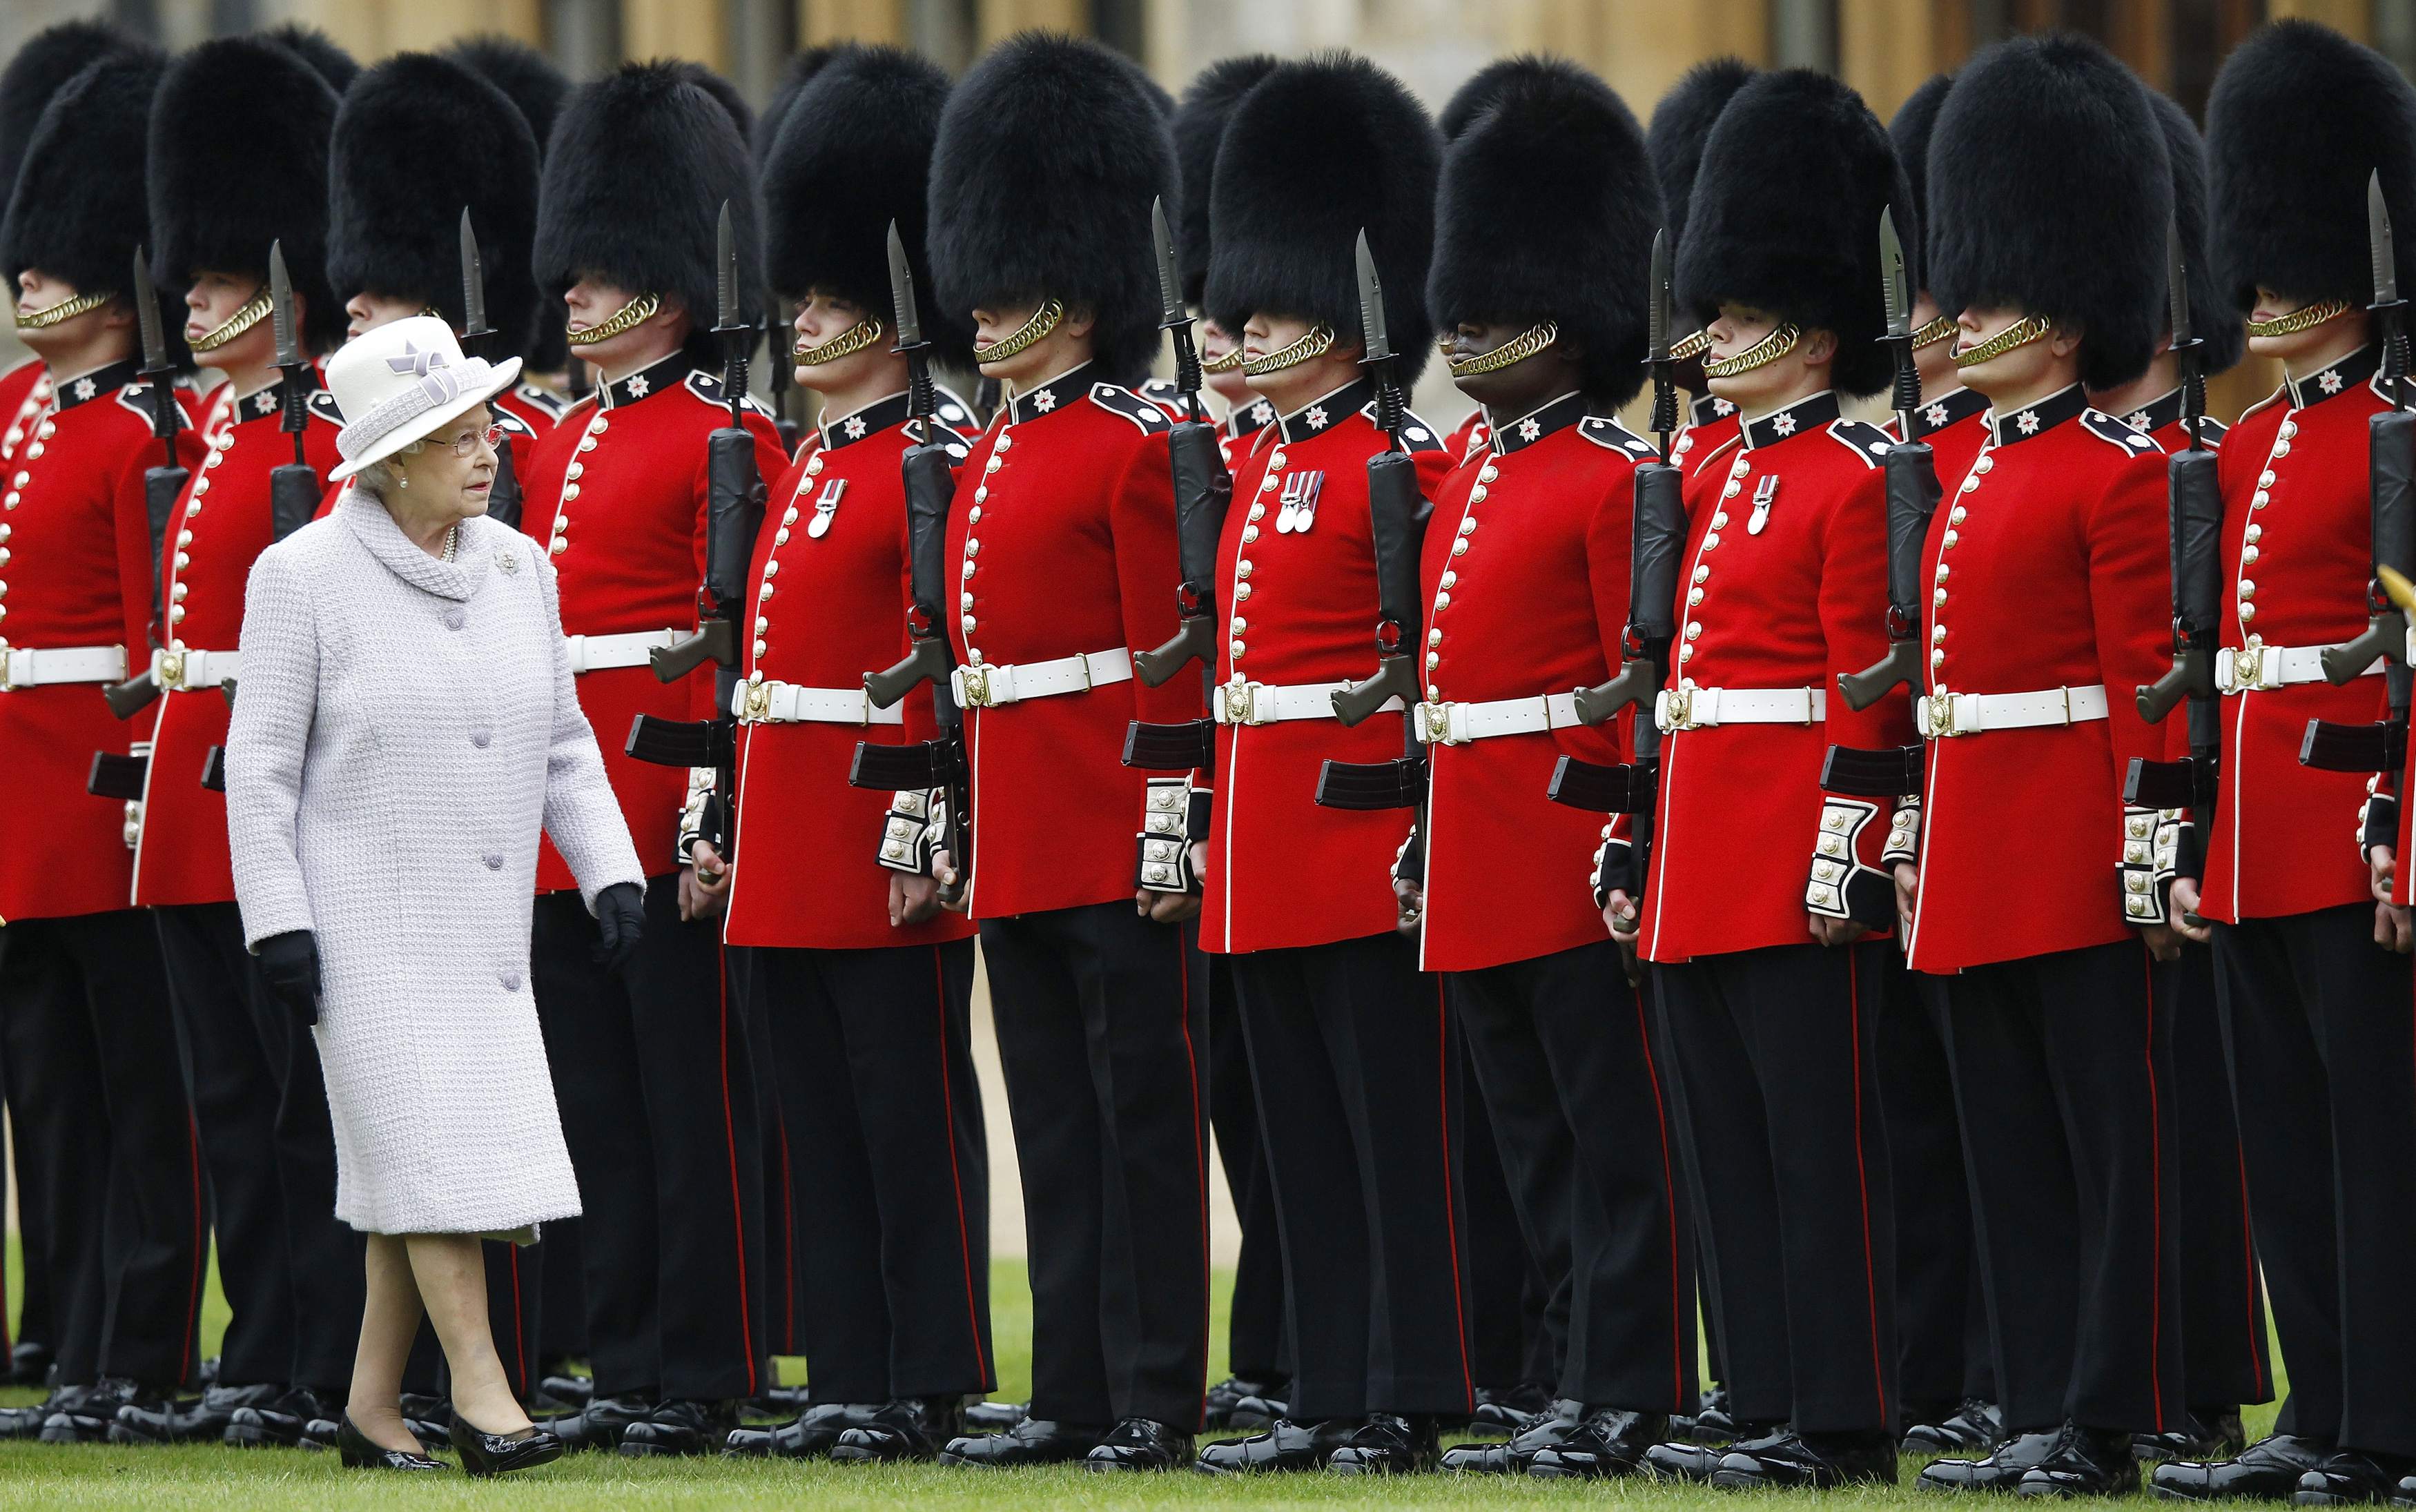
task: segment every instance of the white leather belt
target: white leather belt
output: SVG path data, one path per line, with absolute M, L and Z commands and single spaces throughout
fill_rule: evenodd
M 872 707 L 868 692 L 861 687 L 853 689 L 812 687 L 768 680 L 741 684 L 732 693 L 732 712 L 744 723 L 817 722 L 857 726 L 898 726 L 903 723 L 903 699 L 884 709 Z
M 672 646 L 688 633 L 674 628 L 657 631 L 591 635 L 566 635 L 564 638 L 573 674 L 648 666 L 652 650 Z
M 2227 648 L 2218 654 L 2215 666 L 2215 681 L 2219 692 L 2227 695 L 2252 691 L 2268 691 L 2287 686 L 2325 681 L 2320 659 L 2326 646 L 2279 647 Z M 2378 657 L 2358 675 L 2372 676 L 2382 670 L 2383 661 Z
M 1737 724 L 1787 724 L 1806 726 L 1825 721 L 1826 691 L 1819 688 L 1734 689 L 1684 686 L 1655 695 L 1654 722 L 1664 733 Z
M 215 651 L 188 650 L 184 651 L 154 651 L 151 666 L 155 681 L 164 691 L 198 691 L 214 689 L 239 677 L 241 652 L 233 651 Z
M 1916 722 L 1922 736 L 1931 739 L 1962 736 L 1989 730 L 2065 726 L 2107 718 L 2107 702 L 2106 688 L 2102 684 L 2004 694 L 1967 694 L 1940 691 L 1916 699 Z
M 1414 732 L 1421 743 L 1457 744 L 1497 737 L 1570 727 L 1580 724 L 1575 710 L 1573 692 L 1479 702 L 1421 702 L 1415 706 Z
M 127 652 L 123 646 L 63 648 L 0 648 L 0 692 L 53 684 L 123 681 L 127 675 Z
M 1347 681 L 1301 684 L 1267 684 L 1252 681 L 1231 681 L 1213 688 L 1212 715 L 1221 725 L 1256 726 L 1306 719 L 1336 719 L 1332 696 L 1353 686 Z M 1381 705 L 1379 710 L 1398 711 L 1402 706 L 1397 696 Z
M 959 704 L 967 708 L 997 707 L 1031 699 L 1085 692 L 1095 687 L 1129 681 L 1133 673 L 1129 650 L 1121 648 L 1016 665 L 959 666 L 951 672 L 951 681 Z

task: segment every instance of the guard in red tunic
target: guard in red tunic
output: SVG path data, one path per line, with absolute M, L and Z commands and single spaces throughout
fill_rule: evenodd
M 98 696 L 147 651 L 153 588 L 144 470 L 198 459 L 191 444 L 170 459 L 151 433 L 154 403 L 180 404 L 138 378 L 131 261 L 148 232 L 142 180 L 131 172 L 165 59 L 129 43 L 94 62 L 50 94 L 0 232 L 0 262 L 15 292 L 16 328 L 44 365 L 43 399 L 0 452 L 8 481 L 0 500 L 0 755 L 24 818 L 0 854 L 0 1040 L 29 1241 L 38 1240 L 55 1300 L 45 1342 L 56 1352 L 49 1400 L 0 1415 L 0 1433 L 69 1443 L 101 1439 L 121 1405 L 164 1414 L 197 1369 L 204 1234 L 196 1150 L 157 935 L 129 900 L 122 811 L 83 793 L 94 751 L 127 756 L 131 733 Z
M 264 1330 L 220 1379 L 256 1393 L 225 1419 L 230 1442 L 294 1445 L 313 1421 L 339 1417 L 357 1340 L 364 1277 L 358 1238 L 334 1220 L 335 1152 L 315 1043 L 264 986 L 245 948 L 231 879 L 224 797 L 199 782 L 210 751 L 225 742 L 246 581 L 253 560 L 273 539 L 270 473 L 295 461 L 295 437 L 281 427 L 290 383 L 309 389 L 301 455 L 320 480 L 336 461 L 340 418 L 314 366 L 288 375 L 278 370 L 268 273 L 272 243 L 279 244 L 295 290 L 297 336 L 306 355 L 340 340 L 343 311 L 324 276 L 328 146 L 338 93 L 305 57 L 274 40 L 243 37 L 206 43 L 177 58 L 161 84 L 151 120 L 148 166 L 155 277 L 162 290 L 186 290 L 185 337 L 198 358 L 227 376 L 205 402 L 199 433 L 206 450 L 168 522 L 161 572 L 165 621 L 150 675 L 159 683 L 132 900 L 156 909 L 214 1201 L 218 1254 L 240 1330 Z
M 736 227 L 743 292 L 755 287 L 757 200 L 743 136 L 727 110 L 683 65 L 630 65 L 577 92 L 557 124 L 540 190 L 535 259 L 539 292 L 565 300 L 572 346 L 597 370 L 599 387 L 539 442 L 524 486 L 526 529 L 549 545 L 582 707 L 604 741 L 606 769 L 649 874 L 645 939 L 619 975 L 597 964 L 597 929 L 561 859 L 549 847 L 540 856 L 533 954 L 534 985 L 585 1211 L 581 1230 L 594 1400 L 556 1428 L 577 1445 L 639 1454 L 711 1453 L 735 1426 L 736 1402 L 766 1388 L 756 1081 L 744 1016 L 725 989 L 717 923 L 705 918 L 680 837 L 681 816 L 699 777 L 628 758 L 621 748 L 636 714 L 686 722 L 714 714 L 710 668 L 665 684 L 653 675 L 647 653 L 692 630 L 706 544 L 706 436 L 731 422 L 705 329 L 716 304 L 715 226 L 725 202 Z M 778 478 L 786 463 L 768 416 L 746 412 L 763 475 Z
M 1550 1449 L 1552 1474 L 1631 1472 L 1695 1400 L 1692 1239 L 1655 1035 L 1586 889 L 1599 820 L 1546 797 L 1560 756 L 1614 765 L 1627 755 L 1623 724 L 1580 725 L 1572 690 L 1604 683 L 1623 659 L 1636 463 L 1653 448 L 1606 417 L 1639 388 L 1657 193 L 1636 120 L 1601 81 L 1570 64 L 1524 59 L 1499 82 L 1491 108 L 1452 142 L 1443 162 L 1429 301 L 1458 388 L 1480 401 L 1487 442 L 1443 480 L 1425 542 L 1421 587 L 1431 626 L 1417 730 L 1427 748 L 1429 791 L 1419 836 L 1397 872 L 1404 916 L 1420 917 L 1421 966 L 1441 972 L 1507 1167 L 1519 1230 L 1543 1267 L 1550 1410 L 1506 1445 L 1449 1449 L 1446 1467 L 1518 1474 Z
M 1869 395 L 1885 384 L 1877 236 L 1881 209 L 1909 202 L 1887 135 L 1857 95 L 1821 75 L 1794 70 L 1758 76 L 1739 89 L 1711 129 L 1677 261 L 1677 298 L 1708 322 L 1704 370 L 1715 395 L 1739 407 L 1738 438 L 1692 459 L 1675 614 L 1677 650 L 1654 714 L 1664 734 L 1652 858 L 1639 898 L 1613 889 L 1604 917 L 1651 964 L 1689 1123 L 1734 1413 L 1744 1436 L 1732 1453 L 1673 1442 L 1649 1451 L 1656 1472 L 1736 1485 L 1828 1486 L 1895 1477 L 1895 1422 L 1892 1205 L 1875 1078 L 1876 1012 L 1891 909 L 1877 861 L 1884 827 L 1871 804 L 1822 792 L 1819 776 L 1827 744 L 1901 744 L 1910 722 L 1900 699 L 1854 713 L 1832 692 L 1836 675 L 1868 665 L 1883 648 L 1883 431 L 1840 416 L 1839 395 Z
M 2416 1124 L 2405 909 L 2373 903 L 2408 838 L 2378 814 L 2356 851 L 2344 843 L 2365 786 L 2357 774 L 2308 769 L 2296 758 L 2311 718 L 2363 726 L 2382 717 L 2386 695 L 2378 666 L 2337 687 L 2322 677 L 2318 652 L 2361 633 L 2369 555 L 2369 420 L 2393 402 L 2378 376 L 2381 337 L 2363 308 L 2374 300 L 2365 197 L 2373 174 L 2398 226 L 2415 220 L 2416 95 L 2384 58 L 2316 24 L 2287 21 L 2251 37 L 2227 62 L 2208 108 L 2215 262 L 2234 307 L 2248 310 L 2248 350 L 2283 363 L 2284 386 L 2232 426 L 2222 445 L 2221 756 L 2212 824 L 2199 823 L 2204 868 L 2184 866 L 2169 903 L 2176 925 L 2212 941 L 2256 1230 L 2292 1388 L 2272 1436 L 2228 1462 L 2160 1467 L 2158 1491 L 2197 1500 L 2295 1497 L 2303 1505 L 2359 1503 L 2416 1494 L 2416 1388 L 2407 1370 L 2416 1311 L 2398 1279 L 2416 1242 L 2416 1170 L 2406 1157 Z M 2416 282 L 2416 250 L 2403 232 L 2396 244 L 2399 287 Z
M 1120 761 L 1131 722 L 1177 723 L 1201 717 L 1199 684 L 1185 676 L 1148 689 L 1132 677 L 1131 650 L 1161 646 L 1174 630 L 1178 571 L 1166 413 L 1130 390 L 1161 345 L 1149 216 L 1154 197 L 1174 202 L 1173 151 L 1150 87 L 1130 63 L 1091 43 L 1027 32 L 988 53 L 949 97 L 933 157 L 929 234 L 936 308 L 974 316 L 975 362 L 1008 396 L 964 463 L 949 516 L 944 561 L 958 593 L 947 626 L 971 766 L 973 852 L 939 867 L 980 928 L 1024 1188 L 1035 1325 L 1031 1415 L 1007 1433 L 955 1439 L 942 1462 L 993 1468 L 1082 1459 L 1100 1471 L 1164 1469 L 1187 1463 L 1200 1419 L 1207 1340 L 1205 1007 L 1187 981 L 1183 919 L 1197 906 L 1183 876 L 1142 877 L 1146 837 L 1187 831 L 1187 776 L 1149 777 Z
M 2174 1102 L 2167 1025 L 2151 991 L 2150 951 L 2174 951 L 2153 891 L 2153 811 L 2126 808 L 2122 794 L 2130 758 L 2162 755 L 2165 736 L 2140 720 L 2132 692 L 2165 670 L 2169 641 L 2164 458 L 2151 440 L 2088 405 L 2082 384 L 2110 388 L 2143 372 L 2158 340 L 2172 187 L 2160 126 L 2138 80 L 2094 42 L 2061 37 L 1999 43 L 1966 66 L 1939 112 L 1931 156 L 1928 278 L 1941 307 L 1957 310 L 1965 381 L 1991 397 L 1990 441 L 1962 478 L 1952 480 L 1929 527 L 1920 729 L 1928 741 L 1922 817 L 1898 825 L 1890 844 L 1913 969 L 1935 976 L 1966 1143 L 2007 1442 L 1987 1459 L 1941 1459 L 1922 1473 L 1929 1489 L 2014 1489 L 2034 1495 L 2104 1494 L 2137 1485 L 2132 1436 L 2179 1428 L 2187 1403 L 2182 1368 Z
M 1206 304 L 1219 326 L 1243 333 L 1250 386 L 1279 413 L 1238 469 L 1219 550 L 1219 605 L 1228 617 L 1216 665 L 1216 790 L 1206 872 L 1203 947 L 1230 958 L 1279 1213 L 1296 1368 L 1286 1415 L 1263 1433 L 1208 1445 L 1200 1467 L 1217 1473 L 1335 1466 L 1366 1471 L 1427 1469 L 1436 1461 L 1435 1415 L 1472 1412 L 1457 1162 L 1458 1039 L 1437 982 L 1420 974 L 1384 879 L 1410 831 L 1410 812 L 1326 809 L 1314 802 L 1324 761 L 1381 762 L 1402 755 L 1405 711 L 1381 712 L 1353 729 L 1336 721 L 1332 695 L 1369 670 L 1379 606 L 1366 466 L 1393 443 L 1376 423 L 1375 385 L 1364 373 L 1353 242 L 1362 231 L 1385 284 L 1386 309 L 1405 387 L 1429 351 L 1431 328 L 1419 299 L 1430 254 L 1439 140 L 1431 121 L 1397 82 L 1360 58 L 1336 54 L 1277 67 L 1235 108 L 1217 157 Z M 1412 415 L 1398 431 L 1427 498 L 1449 464 L 1438 433 Z

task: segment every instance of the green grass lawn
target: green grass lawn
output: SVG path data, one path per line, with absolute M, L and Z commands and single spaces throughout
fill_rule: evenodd
M 1376 1483 L 1322 1475 L 1267 1477 L 1245 1483 L 1212 1481 L 1193 1475 L 1108 1478 L 1067 1469 L 989 1475 L 928 1467 L 863 1469 L 834 1465 L 710 1460 L 657 1461 L 584 1454 L 492 1486 L 459 1476 L 401 1476 L 345 1472 L 330 1454 L 201 1447 L 169 1449 L 0 1444 L 0 1508 L 91 1509 L 211 1508 L 233 1512 L 300 1512 L 322 1508 L 497 1508 L 596 1512 L 608 1508 L 829 1508 L 929 1506 L 1151 1508 L 1192 1505 L 1447 1507 L 1513 1505 L 1609 1505 L 1685 1509 L 1734 1504 L 1729 1493 L 1630 1482 L 1586 1484 L 1431 1475 Z M 1031 1315 L 1025 1270 L 1018 1259 L 993 1266 L 992 1305 L 1002 1399 L 1019 1400 L 1028 1393 Z M 1910 1462 L 1903 1487 L 1823 1496 L 1824 1509 L 1914 1504 Z M 1210 1376 L 1222 1376 L 1229 1273 L 1217 1273 Z M 206 1353 L 214 1353 L 229 1316 L 212 1272 L 203 1321 Z M 2249 1412 L 2251 1437 L 2268 1430 L 2274 1409 L 2271 1405 Z M 8 1306 L 14 1316 L 19 1271 L 10 1237 Z M 0 1406 L 32 1401 L 38 1393 L 0 1390 Z M 784 1378 L 801 1381 L 803 1361 L 783 1360 Z

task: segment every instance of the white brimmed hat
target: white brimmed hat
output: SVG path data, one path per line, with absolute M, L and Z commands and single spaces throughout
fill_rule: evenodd
M 328 473 L 330 481 L 342 480 L 427 437 L 450 421 L 511 386 L 521 369 L 518 356 L 497 364 L 464 356 L 448 323 L 434 316 L 414 316 L 383 324 L 344 344 L 326 363 L 326 379 L 341 413 L 348 417 L 336 441 L 342 461 Z

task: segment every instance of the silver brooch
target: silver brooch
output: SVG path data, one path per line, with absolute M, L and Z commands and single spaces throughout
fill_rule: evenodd
M 496 563 L 499 570 L 507 575 L 516 574 L 519 566 L 517 555 L 508 549 L 497 553 Z

